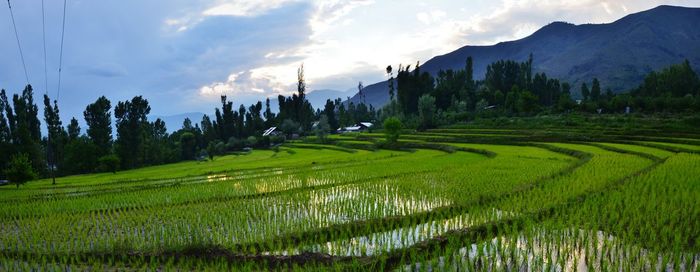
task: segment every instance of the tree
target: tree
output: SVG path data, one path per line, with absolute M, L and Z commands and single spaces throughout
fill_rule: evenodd
M 12 157 L 9 163 L 8 167 L 5 171 L 7 178 L 19 188 L 20 185 L 32 180 L 36 178 L 37 174 L 33 171 L 31 162 L 28 155 L 21 153 Z
M 387 142 L 392 143 L 396 143 L 398 140 L 400 136 L 403 125 L 399 119 L 395 117 L 389 117 L 384 121 L 383 125 L 387 141 Z
M 419 118 L 421 121 L 421 128 L 426 129 L 432 127 L 434 122 L 434 116 L 436 109 L 435 103 L 436 99 L 431 95 L 425 94 L 420 97 L 418 103 Z
M 324 115 L 327 117 L 327 121 L 329 126 L 331 130 L 337 130 L 339 127 L 339 123 L 335 113 L 336 105 L 331 99 L 327 99 L 322 115 Z
M 77 139 L 80 135 L 81 131 L 81 129 L 78 122 L 75 118 L 72 118 L 67 128 L 68 132 L 68 139 L 69 141 Z
M 321 115 L 321 116 L 317 125 L 314 130 L 316 135 L 320 141 L 325 143 L 327 140 L 327 136 L 331 128 L 329 124 L 328 119 L 326 115 Z
M 38 108 L 33 99 L 33 90 L 31 85 L 27 85 L 21 95 L 15 94 L 13 98 L 14 114 L 10 121 L 11 122 L 10 129 L 12 132 L 12 141 L 18 153 L 23 153 L 27 155 L 32 163 L 32 167 L 37 171 L 43 172 L 46 168 L 45 160 L 45 154 L 41 151 L 41 147 L 40 143 L 41 139 L 40 124 L 38 117 Z
M 217 132 L 218 135 L 222 141 L 227 141 L 231 137 L 235 136 L 236 130 L 236 124 L 237 114 L 233 109 L 233 102 L 227 101 L 227 96 L 223 95 L 221 99 L 222 106 L 221 111 L 217 108 L 215 111 L 216 119 L 216 124 L 218 125 Z
M 185 132 L 180 135 L 180 141 L 179 139 L 181 149 L 182 151 L 182 159 L 185 160 L 192 160 L 195 158 L 196 152 L 196 140 L 194 134 L 190 132 Z
M 57 101 L 54 101 L 54 105 L 52 106 L 49 97 L 45 93 L 44 98 L 44 116 L 47 127 L 48 137 L 46 142 L 47 154 L 47 161 L 49 165 L 52 179 L 52 184 L 56 185 L 55 172 L 55 168 L 60 168 L 61 164 L 60 162 L 65 139 L 65 131 L 62 126 L 60 119 L 59 111 Z
M 120 160 L 118 156 L 114 154 L 110 154 L 101 157 L 98 159 L 100 171 L 116 173 L 116 172 L 119 168 L 120 162 Z
M 270 99 L 268 98 L 266 98 L 265 107 L 265 111 L 263 115 L 263 116 L 265 119 L 265 125 L 266 127 L 270 127 L 275 126 L 275 114 L 271 111 L 270 104 Z
M 111 152 L 112 146 L 112 136 L 111 115 L 110 111 L 111 107 L 111 102 L 106 97 L 101 96 L 93 103 L 88 105 L 83 113 L 87 126 L 87 135 L 95 144 L 98 148 L 98 152 L 97 156 L 103 156 Z
M 596 78 L 594 78 L 593 81 L 590 93 L 590 97 L 592 101 L 597 102 L 600 100 L 601 94 L 601 88 L 599 80 Z
M 588 87 L 586 83 L 584 82 L 581 87 L 581 94 L 583 98 L 584 101 L 587 101 L 589 98 L 590 92 Z
M 1 90 L 0 91 L 0 95 L 1 97 L 5 97 L 5 99 L 0 99 L 0 142 L 5 143 L 9 143 L 11 140 L 11 134 L 9 124 L 7 118 L 6 119 L 5 114 L 6 108 L 7 108 L 11 107 L 7 104 L 5 90 L 3 89 Z
M 62 170 L 62 174 L 72 174 L 87 173 L 95 171 L 98 167 L 97 163 L 99 158 L 97 155 L 99 152 L 99 148 L 95 145 L 93 141 L 86 136 L 80 136 L 69 141 L 64 148 L 64 166 Z
M 208 115 L 204 114 L 202 118 L 201 123 L 200 121 L 203 139 L 203 143 L 204 145 L 208 145 L 210 143 L 219 139 L 217 132 L 214 125 L 211 121 Z
M 285 119 L 280 126 L 280 128 L 286 135 L 291 137 L 292 134 L 298 133 L 300 129 L 300 124 L 290 119 Z
M 147 100 L 140 96 L 136 96 L 130 101 L 119 102 L 114 110 L 117 127 L 117 154 L 120 158 L 123 169 L 129 169 L 142 166 L 146 161 L 147 154 L 146 149 L 146 141 L 149 136 L 147 132 L 148 121 L 147 117 L 151 109 Z
M 390 101 L 393 101 L 395 97 L 394 77 L 393 76 L 393 69 L 391 65 L 388 65 L 386 68 L 386 73 L 389 77 L 388 81 L 389 93 L 390 97 Z
M 223 153 L 225 148 L 225 144 L 222 142 L 217 140 L 215 141 L 209 142 L 209 143 L 206 149 L 207 153 L 207 154 L 212 161 L 213 161 L 215 156 L 224 154 Z

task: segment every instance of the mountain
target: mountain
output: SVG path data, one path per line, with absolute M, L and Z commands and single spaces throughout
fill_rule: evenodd
M 328 98 L 329 99 L 334 100 L 338 98 L 345 100 L 350 96 L 354 94 L 351 90 L 342 91 L 326 89 L 320 90 L 313 90 L 306 94 L 307 100 L 310 102 L 314 109 L 323 109 Z
M 154 115 L 152 116 L 148 116 L 149 121 L 154 122 L 158 117 L 165 122 L 166 126 L 168 132 L 173 132 L 181 129 L 185 118 L 189 118 L 192 122 L 193 126 L 200 123 L 204 114 L 200 112 L 191 112 L 185 113 L 174 115 L 164 116 L 160 116 Z
M 638 86 L 648 73 L 688 59 L 695 70 L 700 71 L 700 8 L 690 8 L 670 6 L 660 6 L 650 10 L 629 15 L 610 24 L 591 24 L 577 25 L 561 22 L 551 23 L 525 38 L 519 40 L 499 43 L 491 46 L 466 46 L 447 54 L 435 57 L 421 65 L 421 69 L 434 75 L 440 70 L 464 68 L 467 57 L 472 56 L 474 61 L 474 78 L 483 80 L 487 64 L 503 59 L 521 61 L 526 61 L 531 52 L 534 58 L 533 67 L 534 72 L 544 72 L 549 76 L 568 82 L 573 85 L 572 92 L 574 96 L 579 96 L 580 85 L 584 82 L 591 82 L 593 78 L 598 78 L 603 88 L 611 88 L 614 92 L 619 93 Z M 366 101 L 376 107 L 384 105 L 389 100 L 387 82 L 383 81 L 365 87 Z M 350 101 L 356 103 L 360 100 L 356 94 Z

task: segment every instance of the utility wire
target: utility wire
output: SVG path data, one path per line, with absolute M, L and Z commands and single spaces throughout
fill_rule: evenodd
M 44 63 L 45 84 L 45 94 L 48 95 L 48 81 L 47 62 L 47 58 L 46 41 L 45 20 L 45 9 L 44 0 L 41 1 L 42 17 L 42 35 L 43 43 Z
M 62 62 L 63 56 L 64 36 L 65 32 L 66 12 L 66 6 L 67 0 L 64 0 L 63 11 L 62 27 L 61 38 L 60 50 L 59 59 L 58 80 L 58 85 L 56 98 L 57 102 L 59 99 L 61 87 L 61 82 Z
M 22 49 L 16 25 L 10 0 L 7 0 L 8 6 L 10 13 L 17 42 L 20 54 L 21 60 L 23 65 L 25 77 L 28 86 L 29 84 L 29 79 L 25 60 L 24 58 Z

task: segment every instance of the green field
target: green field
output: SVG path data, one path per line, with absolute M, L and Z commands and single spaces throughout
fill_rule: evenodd
M 329 144 L 316 144 L 310 139 L 286 144 L 275 150 L 261 150 L 220 157 L 208 162 L 185 162 L 106 174 L 93 174 L 59 178 L 56 186 L 49 180 L 32 181 L 21 187 L 0 186 L 0 271 L 107 270 L 346 270 L 571 271 L 698 271 L 700 259 L 700 144 L 696 137 L 623 137 L 612 132 L 589 132 L 590 140 L 569 136 L 581 131 L 553 130 L 460 129 L 454 128 L 403 135 L 396 149 L 380 149 L 383 134 L 333 135 Z

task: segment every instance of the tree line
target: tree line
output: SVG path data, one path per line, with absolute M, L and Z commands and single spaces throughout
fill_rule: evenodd
M 452 70 L 441 70 L 434 76 L 422 70 L 419 63 L 412 70 L 410 66 L 399 66 L 395 78 L 392 66 L 387 67 L 390 102 L 377 112 L 377 118 L 383 119 L 393 116 L 398 118 L 409 127 L 423 129 L 465 121 L 480 117 L 525 116 L 576 112 L 595 113 L 618 113 L 691 112 L 700 110 L 700 81 L 687 60 L 657 72 L 651 72 L 639 87 L 622 94 L 614 94 L 610 88 L 603 89 L 600 81 L 596 78 L 579 86 L 580 99 L 574 100 L 572 93 L 574 86 L 554 78 L 549 77 L 544 73 L 533 73 L 533 58 L 531 54 L 527 61 L 521 62 L 506 60 L 497 61 L 487 66 L 486 73 L 483 80 L 475 80 L 473 73 L 473 61 L 471 57 L 467 58 L 464 69 Z
M 60 117 L 58 103 L 44 94 L 44 112 L 43 121 L 47 131 L 46 135 L 41 135 L 41 123 L 32 87 L 28 84 L 21 94 L 15 94 L 10 101 L 4 89 L 0 91 L 0 179 L 29 180 L 39 177 L 60 176 L 98 172 L 111 172 L 167 163 L 215 156 L 249 147 L 268 147 L 272 144 L 283 141 L 284 137 L 262 136 L 262 132 L 269 127 L 282 127 L 290 134 L 310 133 L 313 121 L 319 119 L 322 111 L 315 112 L 305 96 L 306 88 L 302 66 L 298 71 L 297 92 L 290 97 L 278 96 L 279 113 L 272 113 L 269 97 L 264 104 L 260 101 L 247 107 L 240 105 L 236 110 L 227 96 L 221 96 L 221 106 L 216 108 L 213 116 L 204 115 L 198 124 L 186 118 L 181 128 L 169 134 L 163 119 L 151 121 L 148 117 L 151 111 L 148 100 L 140 96 L 114 104 L 103 95 L 84 109 L 83 117 L 87 126 L 83 132 L 77 119 L 72 117 L 65 126 Z M 344 113 L 332 116 L 346 117 Z
M 48 134 L 41 136 L 41 124 L 31 84 L 10 100 L 4 89 L 0 91 L 0 179 L 28 179 L 43 177 L 123 170 L 147 166 L 215 156 L 249 147 L 266 147 L 283 141 L 285 137 L 315 133 L 321 138 L 339 128 L 367 121 L 381 122 L 388 119 L 393 132 L 399 133 L 401 127 L 424 129 L 483 117 L 516 116 L 574 112 L 605 113 L 644 112 L 677 112 L 696 111 L 700 109 L 700 81 L 688 61 L 649 74 L 640 86 L 625 94 L 614 94 L 609 88 L 604 91 L 598 78 L 580 85 L 581 100 L 573 100 L 571 84 L 549 77 L 544 73 L 533 73 L 532 56 L 525 62 L 503 60 L 488 64 L 484 80 L 474 80 L 472 57 L 467 58 L 464 69 L 439 71 L 435 77 L 421 70 L 420 65 L 399 67 L 395 77 L 393 67 L 387 67 L 390 102 L 379 110 L 362 102 L 357 104 L 339 99 L 328 99 L 322 109 L 315 110 L 307 100 L 303 66 L 298 68 L 297 92 L 290 96 L 278 95 L 278 113 L 272 112 L 269 98 L 246 107 L 242 104 L 236 109 L 227 96 L 221 96 L 221 108 L 217 107 L 213 116 L 204 115 L 198 124 L 186 118 L 181 128 L 168 134 L 164 120 L 149 121 L 151 108 L 147 100 L 140 95 L 113 105 L 104 95 L 87 106 L 82 114 L 87 126 L 84 133 L 75 117 L 64 125 L 60 117 L 58 103 L 45 95 L 43 99 L 44 113 L 43 119 Z M 262 132 L 271 127 L 277 127 L 283 136 L 262 136 Z M 363 87 L 360 82 L 357 92 L 363 96 Z M 398 138 L 394 133 L 390 139 Z

